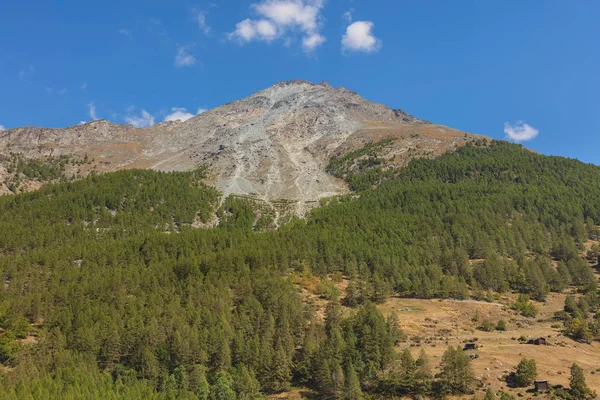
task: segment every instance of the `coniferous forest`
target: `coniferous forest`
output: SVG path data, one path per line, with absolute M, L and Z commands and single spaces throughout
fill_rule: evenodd
M 218 191 L 202 183 L 206 170 L 167 173 L 133 170 L 92 176 L 76 181 L 48 185 L 36 192 L 0 197 L 0 377 L 0 399 L 253 399 L 303 386 L 322 398 L 349 399 L 378 398 L 406 395 L 470 394 L 476 384 L 469 358 L 458 348 L 448 347 L 438 369 L 422 351 L 418 358 L 401 349 L 405 338 L 395 314 L 386 319 L 376 307 L 391 296 L 466 299 L 496 292 L 521 294 L 522 312 L 528 312 L 529 300 L 543 301 L 547 295 L 576 285 L 589 306 L 598 306 L 597 282 L 589 262 L 581 256 L 585 240 L 600 238 L 600 168 L 570 159 L 544 156 L 507 142 L 473 143 L 435 159 L 417 159 L 393 173 L 374 162 L 372 167 L 345 173 L 346 160 L 332 161 L 332 173 L 347 178 L 356 192 L 349 196 L 329 199 L 302 219 L 296 218 L 274 230 L 269 224 L 258 224 L 253 202 L 238 198 L 220 199 Z M 324 277 L 338 272 L 351 281 L 345 293 L 332 295 L 323 316 L 303 301 L 290 277 L 293 273 Z M 589 320 L 588 341 L 600 339 L 600 325 Z M 584 306 L 571 304 L 573 314 Z

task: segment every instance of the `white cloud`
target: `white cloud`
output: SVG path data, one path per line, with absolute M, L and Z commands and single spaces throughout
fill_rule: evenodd
M 119 31 L 119 33 L 125 36 L 131 36 L 131 32 L 127 29 L 125 28 L 121 28 Z
M 348 23 L 351 23 L 353 18 L 354 9 L 352 8 L 343 13 L 342 18 L 344 20 Z
M 89 116 L 90 116 L 92 120 L 97 120 L 99 119 L 96 112 L 96 107 L 94 103 L 92 102 L 93 103 L 89 103 L 88 106 Z
M 56 92 L 60 95 L 62 95 L 66 94 L 67 90 L 67 88 L 63 88 L 59 90 Z
M 130 124 L 137 128 L 147 127 L 155 124 L 154 117 L 145 110 L 142 110 L 140 116 L 136 116 L 130 115 L 125 117 L 125 121 Z
M 87 82 L 84 82 L 80 87 L 80 88 L 82 91 L 86 91 L 87 89 Z
M 302 44 L 303 49 L 308 52 L 312 51 L 318 47 L 323 43 L 326 41 L 325 37 L 317 33 L 311 35 L 304 38 Z
M 6 130 L 5 126 L 1 125 L 0 126 L 0 131 Z
M 302 35 L 302 44 L 305 51 L 313 51 L 326 40 L 320 33 L 321 12 L 323 4 L 321 0 L 265 0 L 262 2 L 251 5 L 259 19 L 246 19 L 236 24 L 236 30 L 229 34 L 229 39 L 246 43 L 254 40 L 269 42 L 275 39 L 282 38 L 285 43 L 289 43 L 290 35 L 298 34 Z
M 211 30 L 210 26 L 208 26 L 206 19 L 206 15 L 204 12 L 195 10 L 192 12 L 194 13 L 194 17 L 197 23 L 199 28 L 205 35 L 209 34 Z
M 229 36 L 234 35 L 243 41 L 248 42 L 254 40 L 261 40 L 269 42 L 276 38 L 278 34 L 276 26 L 272 22 L 263 19 L 257 21 L 246 19 L 236 25 L 236 31 Z
M 196 114 L 198 115 L 203 113 L 209 110 L 205 109 L 206 108 L 198 108 L 197 112 Z
M 504 125 L 504 131 L 508 138 L 516 142 L 519 142 L 531 140 L 538 136 L 539 130 L 522 121 L 518 121 L 515 125 L 513 125 L 507 122 Z
M 175 67 L 182 67 L 195 65 L 197 61 L 195 57 L 188 52 L 190 46 L 181 46 L 177 48 L 177 53 L 175 59 Z
M 369 53 L 378 51 L 381 47 L 381 41 L 372 34 L 372 30 L 374 26 L 373 22 L 369 21 L 356 21 L 348 26 L 345 33 L 342 38 L 342 50 L 352 52 L 362 52 Z
M 164 121 L 174 121 L 179 120 L 183 122 L 193 117 L 194 116 L 193 114 L 188 112 L 185 108 L 179 108 L 175 107 L 171 109 L 172 112 L 165 117 Z

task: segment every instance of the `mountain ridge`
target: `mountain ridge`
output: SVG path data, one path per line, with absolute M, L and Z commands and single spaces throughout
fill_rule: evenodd
M 281 81 L 246 97 L 220 106 L 184 121 L 161 122 L 146 128 L 141 128 L 99 120 L 65 128 L 22 127 L 0 132 L 0 156 L 18 152 L 31 159 L 69 155 L 88 156 L 95 160 L 93 166 L 82 166 L 78 171 L 84 176 L 94 170 L 105 172 L 134 168 L 174 171 L 192 170 L 201 164 L 209 164 L 213 172 L 210 181 L 227 196 L 231 193 L 250 196 L 266 201 L 285 199 L 297 202 L 297 213 L 302 214 L 306 204 L 330 196 L 347 193 L 346 183 L 326 173 L 326 166 L 331 157 L 346 154 L 371 142 L 391 137 L 393 143 L 385 153 L 392 165 L 403 165 L 413 157 L 434 157 L 460 146 L 477 136 L 419 119 L 403 111 L 364 99 L 355 92 L 340 86 L 335 88 L 325 81 L 317 84 L 301 80 Z M 8 186 L 4 182 L 0 187 L 0 193 L 8 193 Z M 8 174 L 0 167 L 0 178 Z

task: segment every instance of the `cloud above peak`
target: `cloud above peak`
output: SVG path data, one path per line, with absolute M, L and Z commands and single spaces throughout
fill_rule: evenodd
M 522 121 L 518 121 L 515 125 L 513 125 L 507 122 L 504 125 L 504 132 L 510 140 L 517 142 L 529 141 L 537 137 L 539 133 L 539 130 Z
M 133 125 L 136 128 L 148 127 L 149 126 L 154 125 L 155 121 L 154 117 L 149 113 L 145 110 L 141 109 L 141 116 L 129 115 L 125 117 L 125 121 L 129 124 Z
M 89 115 L 92 120 L 97 120 L 99 119 L 97 115 L 96 108 L 95 104 L 92 102 L 93 103 L 89 103 L 88 106 Z
M 5 126 L 1 125 L 0 126 L 0 131 L 6 130 Z
M 188 112 L 186 108 L 178 107 L 174 107 L 171 109 L 171 113 L 167 114 L 164 121 L 174 121 L 179 120 L 183 122 L 195 116 L 189 112 Z M 208 110 L 203 108 L 198 108 L 196 115 L 198 115 Z
M 356 21 L 348 26 L 345 33 L 342 38 L 342 52 L 357 52 L 370 53 L 378 51 L 382 46 L 381 40 L 375 37 L 372 32 L 374 25 L 372 21 Z
M 260 3 L 254 3 L 251 7 L 259 18 L 253 19 L 248 18 L 236 24 L 236 29 L 228 35 L 230 40 L 236 40 L 243 44 L 252 41 L 270 42 L 276 39 L 283 39 L 287 44 L 292 36 L 299 34 L 302 38 L 302 46 L 305 51 L 309 52 L 314 50 L 326 41 L 325 37 L 320 34 L 320 28 L 322 17 L 322 1 L 318 0 L 266 0 Z
M 181 108 L 175 107 L 171 109 L 171 113 L 170 113 L 165 117 L 164 121 L 175 121 L 179 120 L 183 122 L 193 117 L 194 116 L 193 114 L 188 112 L 185 108 Z

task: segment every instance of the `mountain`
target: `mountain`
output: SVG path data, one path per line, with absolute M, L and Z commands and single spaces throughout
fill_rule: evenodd
M 372 142 L 389 138 L 393 139 L 381 155 L 393 165 L 403 165 L 413 157 L 434 157 L 470 141 L 473 137 L 457 130 L 418 119 L 402 111 L 369 101 L 342 87 L 334 88 L 325 82 L 318 84 L 296 80 L 281 82 L 245 98 L 216 108 L 185 121 L 162 122 L 145 129 L 99 120 L 62 129 L 25 127 L 0 132 L 0 156 L 19 152 L 26 158 L 40 159 L 70 155 L 82 158 L 87 154 L 93 162 L 80 164 L 70 168 L 71 174 L 87 175 L 92 169 L 104 172 L 135 168 L 174 171 L 192 170 L 200 164 L 208 164 L 211 168 L 211 182 L 226 195 L 232 193 L 251 196 L 267 201 L 282 199 L 296 201 L 298 211 L 302 212 L 304 205 L 320 198 L 347 192 L 346 184 L 325 171 L 331 156 L 341 156 Z M 0 192 L 9 192 L 9 172 L 5 162 L 0 168 Z M 40 186 L 30 182 L 20 190 L 34 189 Z

